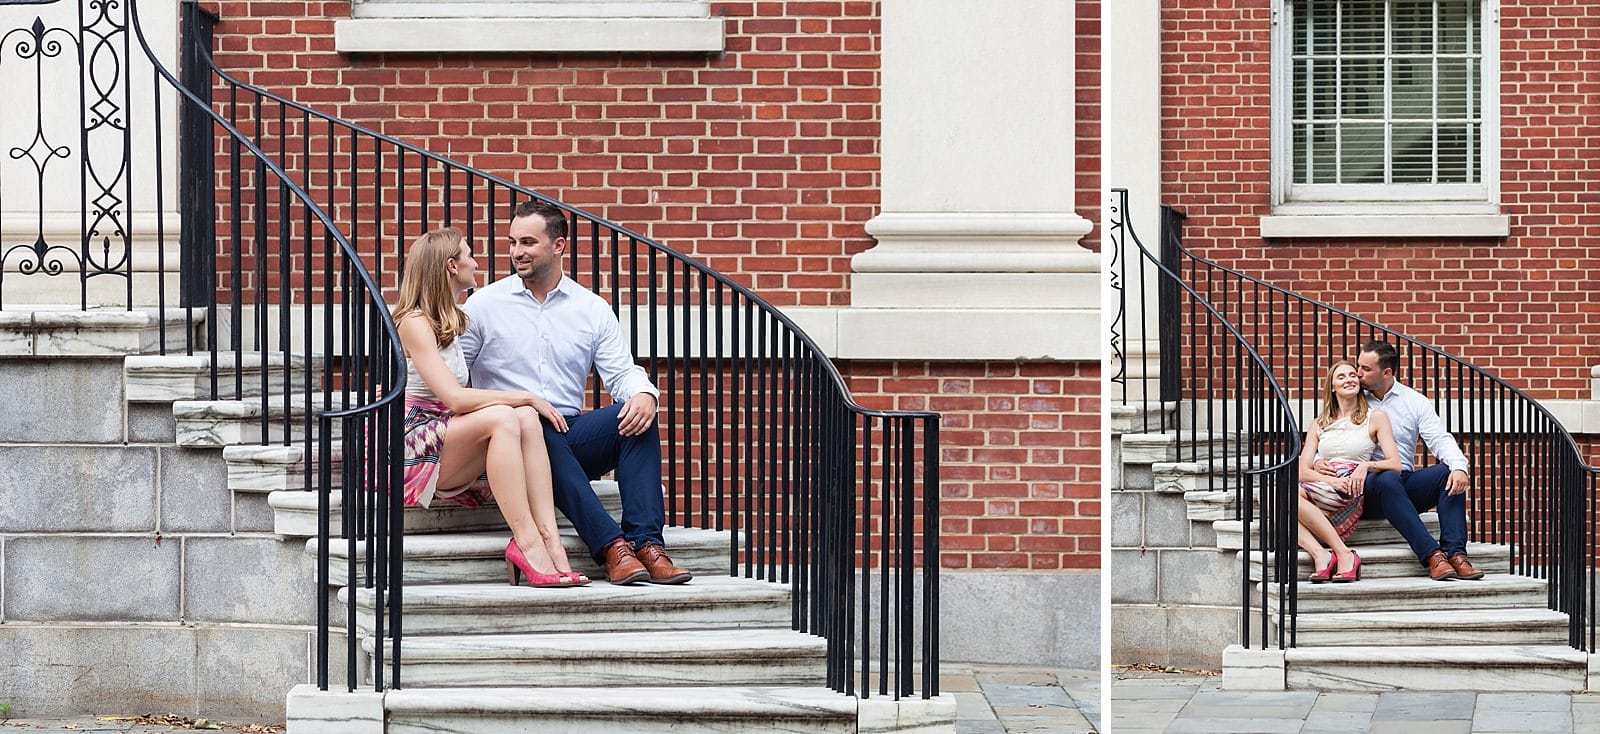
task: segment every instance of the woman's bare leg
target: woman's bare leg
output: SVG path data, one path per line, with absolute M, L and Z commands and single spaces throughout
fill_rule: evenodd
M 453 487 L 468 483 L 487 472 L 492 493 L 513 534 L 513 538 L 534 570 L 540 573 L 553 573 L 557 571 L 529 506 L 526 484 L 520 421 L 511 406 L 491 406 L 474 412 L 456 415 L 450 419 L 441 449 L 438 487 Z
M 539 415 L 533 408 L 524 406 L 514 409 L 519 422 L 527 499 L 531 514 L 552 561 L 558 571 L 570 573 L 572 569 L 561 540 L 553 500 L 553 478 Z
M 1325 513 L 1302 494 L 1298 508 L 1298 517 L 1303 536 L 1307 532 L 1313 537 L 1312 543 L 1319 541 L 1327 547 L 1337 559 L 1340 567 L 1347 569 L 1354 563 L 1353 552 L 1339 536 Z

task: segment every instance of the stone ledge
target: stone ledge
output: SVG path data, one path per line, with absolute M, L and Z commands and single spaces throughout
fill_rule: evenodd
M 85 311 L 73 306 L 38 305 L 21 309 L 0 311 L 0 356 L 86 356 L 97 357 L 154 353 L 163 347 L 161 328 L 165 327 L 165 347 L 170 350 L 182 349 L 185 343 L 185 310 L 169 309 L 158 316 L 154 309 L 134 310 L 97 307 Z
M 723 21 L 719 18 L 531 19 L 527 18 L 360 18 L 336 21 L 334 29 L 336 50 L 342 53 L 461 53 L 465 52 L 542 53 L 721 53 L 724 49 Z

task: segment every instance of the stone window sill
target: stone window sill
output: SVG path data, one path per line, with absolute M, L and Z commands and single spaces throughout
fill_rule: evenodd
M 604 52 L 721 53 L 724 45 L 723 20 L 714 18 L 524 18 L 486 17 L 482 18 L 354 18 L 335 22 L 336 50 L 343 53 L 459 53 L 463 52 L 560 53 Z
M 1468 204 L 1449 202 L 1409 202 L 1390 204 L 1318 203 L 1285 204 L 1275 207 L 1272 214 L 1261 219 L 1260 226 L 1261 237 L 1268 239 L 1319 238 L 1505 238 L 1510 234 L 1510 218 L 1493 205 L 1482 203 Z

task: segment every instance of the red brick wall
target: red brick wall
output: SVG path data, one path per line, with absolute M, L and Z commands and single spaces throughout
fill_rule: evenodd
M 243 80 L 514 181 L 659 239 L 755 286 L 777 305 L 847 305 L 849 257 L 873 245 L 863 228 L 879 204 L 879 15 L 877 2 L 714 2 L 711 14 L 726 19 L 726 52 L 718 55 L 522 54 L 337 54 L 333 49 L 333 20 L 350 16 L 347 2 L 218 0 L 217 63 Z
M 821 2 L 712 2 L 712 15 L 726 19 L 726 52 L 718 55 L 520 54 L 341 55 L 333 51 L 332 20 L 348 17 L 347 2 L 218 0 L 217 58 L 221 66 L 245 80 L 525 185 L 661 240 L 746 283 L 776 305 L 849 305 L 849 257 L 873 245 L 863 228 L 879 206 L 879 3 L 869 0 Z M 1097 568 L 1099 564 L 1099 370 L 1096 364 L 936 363 L 846 363 L 857 400 L 868 406 L 943 411 L 943 563 L 950 568 Z M 1097 222 L 1099 202 L 1099 0 L 1077 0 L 1077 55 L 1076 107 L 1078 147 L 1077 213 Z M 1084 243 L 1097 248 L 1097 233 Z
M 1584 194 L 1600 162 L 1600 140 L 1580 111 L 1593 107 L 1600 71 L 1600 4 L 1530 0 L 1501 1 L 1502 210 L 1512 218 L 1509 240 L 1304 240 L 1264 242 L 1259 236 L 1259 218 L 1270 212 L 1270 0 L 1163 1 L 1163 197 L 1189 214 L 1185 241 L 1197 251 L 1438 345 L 1497 372 L 1540 398 L 1588 397 L 1588 369 L 1600 347 L 1600 302 L 1595 284 L 1600 276 L 1600 200 Z
M 942 561 L 945 568 L 1098 568 L 1100 545 L 1100 373 L 1098 364 L 1032 363 L 869 363 L 857 362 L 844 365 L 853 395 L 866 407 L 879 409 L 932 410 L 941 412 Z
M 1076 132 L 1076 213 L 1096 224 L 1096 228 L 1080 240 L 1084 246 L 1098 251 L 1100 247 L 1099 219 L 1103 196 L 1101 188 L 1101 51 L 1100 0 L 1077 0 L 1075 34 L 1077 45 L 1075 56 Z

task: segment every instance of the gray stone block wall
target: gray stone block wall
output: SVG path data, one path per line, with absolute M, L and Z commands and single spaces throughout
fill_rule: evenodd
M 1156 492 L 1149 463 L 1120 466 L 1121 486 L 1112 490 L 1110 501 L 1111 523 L 1107 581 L 1112 601 L 1111 662 L 1119 664 L 1144 663 L 1200 668 L 1220 668 L 1223 648 L 1239 641 L 1238 599 L 1241 569 L 1236 553 L 1217 550 L 1215 532 L 1210 522 L 1189 521 L 1187 503 L 1180 492 Z
M 122 357 L 109 358 L 7 359 L 0 363 L 0 394 L 45 396 L 0 412 L 0 466 L 8 470 L 7 500 L 0 508 L 0 700 L 11 704 L 13 716 L 165 712 L 239 720 L 282 721 L 284 693 L 308 679 L 313 618 L 311 569 L 301 541 L 284 541 L 274 535 L 266 496 L 230 492 L 221 452 L 174 447 L 171 405 L 124 403 Z
M 10 401 L 0 415 L 0 442 L 103 442 L 122 441 L 124 434 L 123 358 L 29 358 L 7 357 L 4 362 L 4 376 L 0 380 L 0 394 L 25 397 Z

